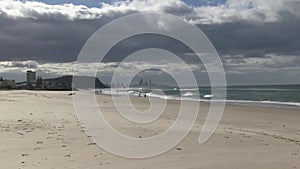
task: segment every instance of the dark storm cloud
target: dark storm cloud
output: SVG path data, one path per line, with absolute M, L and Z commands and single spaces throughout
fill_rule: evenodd
M 0 52 L 0 61 L 15 60 L 35 60 L 43 62 L 67 62 L 75 60 L 83 44 L 98 27 L 103 24 L 102 22 L 95 20 L 70 21 L 65 19 L 65 21 L 52 19 L 51 21 L 45 20 L 36 20 L 29 18 L 23 18 L 11 19 L 4 15 L 0 15 Z
M 114 46 L 107 54 L 104 58 L 103 62 L 120 62 L 126 58 L 126 57 L 135 52 L 148 48 L 154 48 L 166 50 L 178 56 L 182 59 L 187 63 L 199 63 L 200 61 L 197 55 L 193 53 L 193 51 L 187 46 L 178 40 L 175 39 L 167 36 L 155 34 L 141 34 L 143 35 L 138 35 L 125 39 Z
M 232 23 L 219 24 L 207 25 L 198 25 L 199 28 L 203 30 L 210 39 L 220 53 L 220 54 L 243 55 L 246 57 L 263 57 L 269 53 L 286 54 L 290 54 L 299 55 L 300 51 L 300 18 L 290 17 L 285 16 L 280 22 L 270 23 L 251 23 L 243 21 Z
M 0 12 L 0 61 L 16 61 L 35 60 L 41 63 L 50 62 L 54 62 L 58 63 L 63 62 L 70 62 L 75 61 L 83 45 L 93 33 L 104 25 L 124 15 L 122 12 L 111 12 L 111 16 L 102 16 L 98 18 L 97 17 L 88 19 L 71 19 L 66 15 L 56 12 L 49 14 L 42 14 L 32 11 L 30 11 L 26 14 L 34 17 L 12 17 Z M 80 12 L 78 13 L 84 16 L 88 12 Z
M 1 53 L 0 61 L 16 61 L 35 60 L 41 63 L 52 62 L 58 63 L 61 62 L 70 62 L 75 61 L 83 45 L 96 30 L 113 19 L 108 17 L 99 19 L 89 20 L 77 20 L 73 21 L 62 19 L 55 19 L 49 20 L 49 16 L 45 16 L 45 19 L 41 19 L 37 20 L 29 18 L 22 18 L 12 19 L 4 15 L 0 15 L 0 19 L 1 23 L 0 28 L 0 55 Z M 193 61 L 194 56 L 186 53 L 191 53 L 191 50 L 180 42 L 171 38 L 159 35 L 151 35 L 147 35 L 135 36 L 124 40 L 111 50 L 108 54 L 105 61 L 108 62 L 115 62 L 123 60 L 128 55 L 136 51 L 147 48 L 159 48 L 168 50 L 184 58 L 188 61 Z
M 13 19 L 1 13 L 0 18 L 0 61 L 15 60 L 36 60 L 40 62 L 68 62 L 75 61 L 81 48 L 87 39 L 98 29 L 103 25 L 115 18 L 103 17 L 101 19 L 85 20 L 78 20 L 72 21 L 59 16 L 39 16 L 39 20 L 28 18 L 17 18 Z M 207 25 L 197 25 L 210 39 L 218 51 L 222 55 L 242 55 L 245 57 L 266 57 L 265 55 L 269 53 L 296 55 L 300 54 L 300 19 L 285 13 L 281 21 L 272 23 L 253 23 L 245 21 L 241 21 L 232 23 L 215 24 Z M 136 50 L 151 47 L 158 47 L 168 49 L 177 54 L 182 54 L 190 52 L 186 48 L 170 39 L 162 37 L 148 36 L 147 38 L 143 37 L 134 37 L 119 45 L 111 54 L 110 61 L 116 61 Z
M 208 37 L 224 60 L 230 56 L 232 62 L 244 62 L 244 58 L 251 58 L 272 59 L 269 54 L 296 56 L 300 59 L 300 19 L 290 14 L 286 14 L 281 16 L 281 21 L 269 23 L 256 23 L 244 21 L 239 21 L 231 23 L 204 25 L 197 25 Z M 138 50 L 140 50 L 146 47 L 153 48 L 162 48 L 170 51 L 182 57 L 189 63 L 200 62 L 195 55 L 185 55 L 188 53 L 193 52 L 191 50 L 180 42 L 173 39 L 162 36 L 154 35 L 143 35 L 141 36 L 136 36 L 123 41 L 114 47 L 107 57 L 106 61 L 120 61 L 130 54 Z M 268 65 L 271 67 L 275 67 L 280 68 L 290 66 L 279 62 L 277 65 Z M 293 64 L 300 65 L 298 58 Z M 235 56 L 239 56 L 239 58 L 234 58 Z
M 82 46 L 91 35 L 102 26 L 110 21 L 125 15 L 139 11 L 160 11 L 174 14 L 194 23 L 208 36 L 219 53 L 223 56 L 241 56 L 239 60 L 229 57 L 222 57 L 225 59 L 229 58 L 233 63 L 239 62 L 245 62 L 244 58 L 266 58 L 271 57 L 267 54 L 288 55 L 295 55 L 299 56 L 300 50 L 300 18 L 297 11 L 300 3 L 292 0 L 286 1 L 280 1 L 280 6 L 275 6 L 273 10 L 269 10 L 260 11 L 252 6 L 244 8 L 243 2 L 233 0 L 227 1 L 227 6 L 205 7 L 191 7 L 181 1 L 174 0 L 172 5 L 166 1 L 159 3 L 152 1 L 147 2 L 139 1 L 132 1 L 132 3 L 122 3 L 117 6 L 111 5 L 97 9 L 92 9 L 82 6 L 63 5 L 59 7 L 53 7 L 45 4 L 29 3 L 16 3 L 12 11 L 4 9 L 0 16 L 0 61 L 19 61 L 34 60 L 40 63 L 55 62 L 55 63 L 75 61 Z M 165 49 L 183 57 L 189 62 L 196 62 L 195 57 L 186 53 L 192 53 L 189 49 L 180 43 L 169 38 L 163 37 L 145 35 L 138 37 L 133 37 L 124 41 L 116 46 L 108 55 L 106 62 L 113 62 L 122 60 L 125 57 L 135 51 L 146 48 L 154 47 Z M 254 5 L 261 5 L 263 9 L 269 9 L 270 2 L 256 0 Z M 234 9 L 245 10 L 250 10 L 240 14 Z M 46 8 L 53 8 L 52 12 L 47 12 Z M 18 9 L 23 4 L 22 10 Z M 153 9 L 148 6 L 153 4 Z M 244 15 L 249 16 L 247 20 Z M 66 8 L 66 12 L 61 10 Z M 22 15 L 17 13 L 21 11 Z M 230 7 L 236 5 L 237 7 Z

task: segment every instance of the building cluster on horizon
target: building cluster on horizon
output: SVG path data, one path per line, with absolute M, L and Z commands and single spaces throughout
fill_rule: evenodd
M 167 88 L 172 86 L 169 85 L 156 82 L 154 82 L 150 79 L 151 80 L 146 80 L 142 78 L 143 79 L 135 80 L 130 84 L 127 84 L 121 81 L 117 81 L 116 83 L 112 83 L 109 87 L 107 84 L 107 87 L 114 88 L 135 88 L 139 87 L 146 88 Z
M 15 80 L 7 80 L 2 78 L 4 77 L 1 77 L 0 82 L 0 89 L 71 89 L 72 84 L 71 83 L 70 81 L 67 82 L 62 80 L 60 81 L 55 81 L 55 79 L 47 79 L 43 80 L 41 76 L 37 76 L 37 72 L 33 71 L 30 70 L 26 72 L 26 82 L 22 82 L 18 83 L 17 84 Z
M 42 79 L 42 77 L 41 76 L 37 76 L 37 72 L 33 71 L 30 70 L 26 72 L 26 82 L 24 82 L 16 83 L 15 80 L 4 80 L 1 76 L 0 83 L 0 89 L 18 89 L 39 90 L 72 90 L 73 86 L 72 85 L 73 76 L 69 75 L 64 76 L 56 78 L 48 79 Z M 84 82 L 95 82 L 95 84 L 90 84 L 84 87 L 90 88 L 94 88 L 92 87 L 99 88 L 107 88 L 98 78 L 92 77 L 87 77 L 83 76 L 81 77 L 77 77 L 80 79 Z
M 32 71 L 27 71 L 27 81 L 25 82 L 16 83 L 16 80 L 10 80 L 4 79 L 2 76 L 0 79 L 0 89 L 30 89 L 36 87 L 37 83 L 36 76 L 36 72 Z
M 36 72 L 32 71 L 27 71 L 27 79 L 26 83 L 27 87 L 32 87 L 36 86 L 36 81 L 37 83 L 36 78 Z
M 1 77 L 0 80 L 0 88 L 9 89 L 15 89 L 16 88 L 16 84 L 15 80 L 11 80 L 3 79 L 3 77 Z
M 159 87 L 157 88 L 171 87 L 167 85 L 154 82 L 151 80 L 140 79 L 138 83 L 134 83 L 129 86 L 132 87 L 139 87 L 152 88 L 156 88 Z
M 69 76 L 64 76 L 59 78 L 47 79 L 42 79 L 42 77 L 41 76 L 37 76 L 37 73 L 29 70 L 26 74 L 27 78 L 26 78 L 27 80 L 25 84 L 24 82 L 19 85 L 19 87 L 29 89 L 36 89 L 49 90 L 54 89 L 59 90 L 57 89 L 64 90 L 71 90 L 72 88 L 72 78 L 66 78 Z
M 119 81 L 117 83 L 113 83 L 111 84 L 111 88 L 121 88 L 136 87 L 146 87 L 150 88 L 153 87 L 161 86 L 161 84 L 153 82 L 152 80 L 148 80 L 140 79 L 141 80 L 137 83 L 138 82 L 129 85 Z

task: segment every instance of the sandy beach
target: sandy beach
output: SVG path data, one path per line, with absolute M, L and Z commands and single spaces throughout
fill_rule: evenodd
M 217 169 L 221 168 L 230 169 L 251 169 L 255 168 L 268 169 L 291 169 L 300 168 L 300 109 L 286 109 L 227 105 L 220 125 L 210 140 L 204 144 L 199 144 L 198 139 L 202 125 L 206 117 L 209 106 L 207 103 L 201 103 L 198 120 L 188 137 L 175 148 L 165 154 L 152 158 L 137 160 L 118 157 L 105 151 L 92 142 L 90 137 L 86 135 L 77 119 L 73 104 L 72 96 L 68 95 L 70 92 L 22 91 L 0 91 L 0 139 L 0 169 L 7 169 L 53 169 L 80 169 L 84 168 L 91 169 L 103 168 L 108 169 L 155 169 L 173 168 L 178 169 Z M 145 125 L 140 125 L 128 122 L 118 115 L 109 96 L 97 95 L 99 107 L 104 111 L 104 115 L 114 128 L 127 135 L 138 138 L 156 135 L 170 126 L 176 117 L 179 101 L 169 100 L 165 113 L 160 119 L 153 123 Z M 132 102 L 137 109 L 144 110 L 149 106 L 148 98 L 132 98 Z M 197 101 L 189 104 L 199 104 Z

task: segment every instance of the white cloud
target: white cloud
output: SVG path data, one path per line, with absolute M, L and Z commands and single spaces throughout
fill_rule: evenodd
M 300 11 L 298 10 L 300 6 L 300 1 L 296 0 L 241 0 L 228 0 L 225 4 L 217 6 L 202 6 L 198 7 L 190 6 L 180 0 L 146 0 L 116 1 L 111 4 L 102 3 L 101 8 L 91 8 L 81 5 L 66 4 L 60 5 L 50 5 L 39 2 L 35 2 L 27 1 L 23 2 L 14 0 L 0 0 L 0 13 L 3 13 L 13 18 L 29 18 L 38 19 L 47 16 L 57 20 L 62 19 L 76 20 L 81 19 L 98 19 L 104 16 L 112 17 L 118 14 L 126 14 L 134 12 L 164 12 L 176 15 L 192 23 L 203 24 L 222 23 L 233 22 L 239 20 L 243 20 L 259 22 L 275 22 L 281 19 L 282 13 L 286 12 L 295 16 L 300 17 Z
M 75 62 L 63 63 L 49 63 L 39 64 L 39 63 L 35 61 L 30 60 L 28 61 L 4 61 L 0 62 L 0 73 L 9 73 L 9 72 L 18 70 L 20 73 L 24 73 L 28 70 L 32 70 L 35 71 L 43 73 L 41 74 L 58 75 L 70 75 L 74 73 Z M 80 70 L 90 71 L 92 67 L 93 68 L 99 68 L 99 72 L 104 73 L 111 73 L 115 64 L 116 63 L 88 63 L 84 64 L 81 64 Z
M 262 58 L 246 58 L 242 56 L 225 56 L 223 60 L 226 74 L 232 78 L 232 75 L 242 75 L 242 77 L 246 79 L 254 73 L 261 75 L 270 74 L 281 74 L 279 79 L 285 78 L 285 76 L 294 77 L 289 80 L 292 80 L 299 76 L 300 67 L 296 64 L 300 62 L 300 59 L 295 56 L 289 55 L 283 55 L 269 54 Z M 37 63 L 39 62 L 28 60 L 30 61 L 4 61 L 0 62 L 0 76 L 11 79 L 17 79 L 17 81 L 24 81 L 26 77 L 26 70 L 32 70 L 37 71 L 38 75 L 44 78 L 54 77 L 66 75 L 72 75 L 74 71 L 75 62 L 63 63 Z M 137 62 L 127 62 L 121 67 L 122 77 L 125 79 L 132 76 L 141 67 L 145 70 L 150 70 L 153 68 L 157 68 L 162 70 L 166 69 L 170 70 L 171 74 L 180 77 L 182 77 L 181 73 L 182 65 L 174 63 L 164 64 Z M 111 77 L 119 63 L 111 62 L 109 63 L 88 63 L 80 65 L 81 75 L 91 75 L 91 71 L 98 67 L 98 77 L 102 78 L 105 77 Z M 205 73 L 205 69 L 203 65 L 189 64 L 189 67 L 198 74 Z M 109 78 L 105 78 L 107 83 L 109 82 Z M 276 82 L 276 76 L 274 76 L 274 82 Z
M 30 18 L 37 19 L 37 20 L 43 15 L 53 16 L 53 19 L 61 19 L 58 15 L 64 16 L 68 19 L 72 20 L 77 19 L 94 19 L 100 17 L 101 17 L 101 10 L 100 12 L 98 8 L 89 8 L 85 6 L 81 5 L 66 4 L 60 5 L 49 5 L 41 2 L 31 1 L 27 1 L 23 2 L 16 0 L 1 0 L 0 3 L 0 13 L 4 13 L 8 15 L 9 17 L 18 18 Z M 54 17 L 57 16 L 57 18 Z
M 228 56 L 230 55 L 224 56 L 223 62 L 228 72 L 232 71 L 233 72 L 239 72 L 241 73 L 245 71 L 264 71 L 285 70 L 300 70 L 300 68 L 298 64 L 300 62 L 300 58 L 296 56 L 292 55 L 284 55 L 268 54 L 264 57 L 254 57 L 246 58 L 240 55 L 234 56 Z
M 93 75 L 93 70 L 98 69 L 98 73 L 101 75 L 106 74 L 113 74 L 117 67 L 121 71 L 123 76 L 129 76 L 131 75 L 142 67 L 144 71 L 155 68 L 162 70 L 166 69 L 170 70 L 173 74 L 180 73 L 182 66 L 178 63 L 149 63 L 134 61 L 132 62 L 127 62 L 118 67 L 118 63 L 114 62 L 102 63 L 82 63 L 77 66 L 77 70 L 80 70 L 80 73 L 77 73 L 77 75 Z M 29 70 L 37 71 L 41 75 L 49 75 L 53 76 L 54 75 L 59 76 L 66 75 L 70 75 L 74 74 L 74 70 L 76 62 L 62 63 L 49 63 L 39 64 L 38 62 L 29 60 L 30 61 L 4 61 L 0 62 L 0 73 L 4 74 L 10 73 L 14 73 L 18 72 L 20 74 L 25 74 Z M 192 71 L 198 70 L 200 66 L 192 64 L 191 63 L 190 67 Z
M 226 71 L 229 72 L 260 71 L 287 70 L 300 70 L 298 63 L 300 62 L 300 58 L 296 56 L 292 55 L 286 55 L 268 54 L 263 57 L 251 57 L 247 58 L 241 55 L 229 55 L 223 56 L 223 63 Z M 156 68 L 163 70 L 163 69 L 167 69 L 176 74 L 176 72 L 180 72 L 182 67 L 179 63 L 172 62 L 168 63 L 166 62 L 156 63 L 149 63 L 137 61 L 133 61 L 129 62 L 126 62 L 119 66 L 119 63 L 114 62 L 102 63 L 81 63 L 78 67 L 82 75 L 91 74 L 92 70 L 98 69 L 98 73 L 103 74 L 113 74 L 117 67 L 121 70 L 124 75 L 129 75 L 138 70 L 142 67 L 144 70 Z M 4 61 L 0 62 L 0 73 L 6 73 L 17 70 L 24 73 L 28 70 L 32 70 L 42 72 L 42 74 L 57 75 L 67 75 L 73 74 L 76 62 L 62 63 L 47 63 L 41 64 L 35 61 L 29 60 L 27 61 Z M 188 64 L 189 68 L 193 71 L 198 71 L 205 72 L 206 70 L 203 64 Z

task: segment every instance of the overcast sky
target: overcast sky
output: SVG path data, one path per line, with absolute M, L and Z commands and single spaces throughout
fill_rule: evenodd
M 29 69 L 35 70 L 44 77 L 53 77 L 72 73 L 72 67 L 83 45 L 92 34 L 104 25 L 120 17 L 137 12 L 162 12 L 176 15 L 188 22 L 194 24 L 206 34 L 220 54 L 226 73 L 229 84 L 300 84 L 300 0 L 184 0 L 145 0 L 115 1 L 105 0 L 101 1 L 93 0 L 42 0 L 38 1 L 14 0 L 0 0 L 0 76 L 10 79 L 25 80 L 25 71 Z M 99 76 L 107 83 L 116 62 L 120 60 L 123 54 L 129 54 L 128 47 L 140 49 L 156 44 L 150 41 L 156 37 L 149 37 L 144 41 L 145 37 L 135 37 L 116 47 L 115 51 L 111 53 L 111 58 L 104 63 L 100 64 Z M 189 53 L 177 43 L 167 38 L 162 38 L 159 44 L 167 49 L 174 50 L 176 54 L 184 54 Z M 197 78 L 206 80 L 199 69 L 194 72 L 200 71 Z

